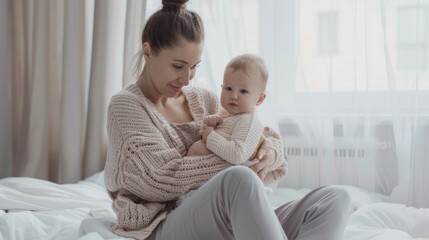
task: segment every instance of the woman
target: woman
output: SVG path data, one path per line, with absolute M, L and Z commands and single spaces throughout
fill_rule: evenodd
M 340 239 L 347 219 L 350 202 L 348 195 L 343 191 L 334 187 L 324 187 L 313 191 L 300 200 L 286 204 L 273 211 L 265 194 L 261 179 L 267 182 L 280 180 L 287 171 L 280 140 L 268 131 L 264 142 L 259 149 L 257 155 L 260 161 L 250 168 L 243 166 L 232 166 L 213 154 L 205 156 L 186 156 L 187 150 L 193 143 L 199 140 L 198 131 L 204 117 L 218 112 L 218 100 L 213 93 L 199 88 L 185 88 L 193 77 L 200 60 L 203 48 L 204 33 L 202 21 L 198 14 L 186 9 L 185 4 L 188 0 L 163 0 L 163 7 L 149 18 L 144 28 L 142 36 L 144 67 L 136 83 L 128 86 L 112 98 L 109 106 L 108 121 L 109 147 L 105 169 L 106 187 L 113 201 L 113 208 L 117 215 L 118 221 L 112 230 L 118 235 L 140 239 L 320 239 L 334 240 Z M 178 204 L 179 197 L 184 200 Z

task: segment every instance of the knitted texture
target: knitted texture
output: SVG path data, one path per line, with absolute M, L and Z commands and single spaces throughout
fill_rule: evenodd
M 256 113 L 246 113 L 244 114 L 232 115 L 225 118 L 222 124 L 218 125 L 215 130 L 209 134 L 206 141 L 206 145 L 209 150 L 231 164 L 241 164 L 250 159 L 258 145 L 263 133 L 263 127 L 257 118 Z
M 231 165 L 214 154 L 203 156 L 186 156 L 186 150 L 191 144 L 199 139 L 196 134 L 205 116 L 215 114 L 218 110 L 218 98 L 212 93 L 206 90 L 198 88 L 184 88 L 183 90 L 194 121 L 189 123 L 181 124 L 173 124 L 168 122 L 163 115 L 158 112 L 154 104 L 146 98 L 135 84 L 131 84 L 112 97 L 108 111 L 108 122 L 107 127 L 109 140 L 107 158 L 105 168 L 105 181 L 107 190 L 112 200 L 113 209 L 117 215 L 117 223 L 113 228 L 114 233 L 126 237 L 130 237 L 138 239 L 146 239 L 160 222 L 164 220 L 179 196 L 192 190 L 198 188 L 216 174 Z M 269 180 L 279 179 L 285 174 L 286 169 L 281 142 L 274 138 L 267 138 L 277 152 L 277 158 L 274 164 L 270 167 Z

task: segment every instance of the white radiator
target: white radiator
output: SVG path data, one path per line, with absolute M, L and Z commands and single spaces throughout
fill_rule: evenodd
M 375 166 L 376 146 L 379 146 L 378 140 L 374 139 L 369 140 L 349 139 L 342 137 L 334 137 L 332 147 L 310 145 L 298 137 L 294 136 L 283 136 L 284 151 L 287 158 L 289 172 L 287 176 L 280 186 L 300 188 L 305 187 L 313 188 L 319 186 L 329 184 L 346 184 L 358 186 L 368 189 L 375 190 L 375 177 L 376 179 Z
M 333 136 L 329 139 L 324 141 L 302 136 L 298 130 L 298 126 L 290 123 L 280 127 L 284 148 L 284 152 L 287 158 L 288 166 L 288 173 L 284 180 L 278 184 L 280 187 L 303 188 L 314 188 L 325 185 L 332 184 L 344 184 L 356 186 L 372 191 L 386 194 L 390 192 L 397 183 L 396 181 L 389 182 L 384 179 L 397 179 L 397 165 L 395 149 L 393 141 L 393 135 L 387 138 L 379 137 L 378 131 L 384 131 L 382 136 L 390 136 L 390 134 L 385 134 L 387 129 L 385 124 L 377 126 L 373 129 L 372 137 L 355 137 Z

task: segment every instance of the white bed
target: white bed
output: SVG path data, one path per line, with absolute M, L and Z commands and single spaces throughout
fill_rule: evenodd
M 99 173 L 78 183 L 61 185 L 42 180 L 30 178 L 6 178 L 0 180 L 0 240 L 41 239 L 80 239 L 84 240 L 113 239 L 127 239 L 115 235 L 110 232 L 110 227 L 115 221 L 114 215 L 110 205 L 110 200 L 104 188 L 103 174 Z M 387 203 L 383 196 L 350 186 L 343 186 L 352 194 L 353 208 L 344 235 L 343 240 L 390 240 L 429 239 L 429 209 L 419 209 L 406 207 L 400 204 Z M 309 189 L 296 190 L 288 188 L 279 188 L 269 195 L 273 206 L 277 206 L 285 202 L 302 197 Z

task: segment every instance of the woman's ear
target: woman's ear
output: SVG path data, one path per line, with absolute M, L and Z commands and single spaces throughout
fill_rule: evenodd
M 256 106 L 258 106 L 262 104 L 266 96 L 266 94 L 265 93 L 261 93 L 256 104 Z
M 143 45 L 143 52 L 144 58 L 146 62 L 149 61 L 151 54 L 151 49 L 149 43 L 145 42 Z

